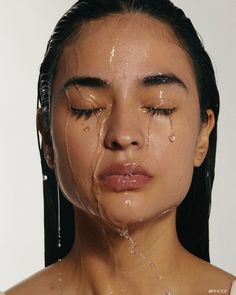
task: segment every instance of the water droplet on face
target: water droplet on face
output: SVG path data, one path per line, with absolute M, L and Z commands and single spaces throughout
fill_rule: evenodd
M 89 97 L 93 100 L 91 101 L 96 101 L 96 97 L 94 95 L 90 94 L 89 93 Z
M 114 45 L 111 51 L 109 63 L 110 62 L 111 64 L 114 57 L 115 53 L 115 48 Z
M 161 100 L 162 103 L 163 99 L 163 90 L 160 90 L 160 94 L 159 97 Z
M 126 200 L 125 203 L 127 206 L 131 206 L 132 205 L 131 200 Z
M 167 209 L 163 211 L 160 215 L 161 216 L 162 216 L 169 213 L 173 211 L 177 208 L 177 206 L 173 206 L 173 207 Z
M 136 253 L 134 248 L 131 248 L 130 250 L 130 254 L 135 255 Z
M 170 136 L 169 137 L 170 142 L 173 143 L 176 141 L 176 137 L 174 131 L 172 131 Z
M 114 291 L 112 289 L 110 285 L 108 285 L 107 288 L 106 295 L 110 295 L 114 294 Z
M 86 126 L 88 127 L 84 128 L 84 132 L 89 132 L 90 131 L 90 127 Z
M 176 141 L 176 137 L 173 125 L 173 121 L 171 116 L 169 116 L 170 123 L 171 129 L 171 133 L 169 137 L 168 137 L 171 143 L 174 143 Z
M 152 134 L 151 133 L 151 129 L 152 125 L 151 127 L 153 117 L 151 115 L 149 118 L 148 128 L 148 132 L 147 145 L 147 151 L 150 152 L 151 140 Z

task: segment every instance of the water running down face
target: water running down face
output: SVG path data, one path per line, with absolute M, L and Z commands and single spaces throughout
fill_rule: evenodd
M 54 83 L 53 89 L 51 130 L 54 154 L 55 170 L 62 190 L 69 201 L 77 207 L 89 213 L 100 217 L 106 222 L 117 226 L 121 226 L 138 223 L 162 215 L 180 204 L 187 193 L 191 182 L 194 165 L 200 165 L 207 150 L 207 138 L 210 132 L 200 122 L 200 114 L 196 83 L 190 59 L 180 45 L 169 27 L 149 17 L 142 15 L 119 15 L 87 23 L 81 29 L 78 36 L 64 49 Z

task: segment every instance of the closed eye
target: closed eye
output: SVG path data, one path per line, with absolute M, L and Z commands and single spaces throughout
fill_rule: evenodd
M 167 116 L 171 116 L 176 110 L 176 108 L 159 108 L 153 107 L 149 106 L 151 107 L 145 107 L 143 108 L 145 112 L 149 113 L 154 116 L 155 115 Z
M 87 120 L 88 119 L 93 115 L 99 114 L 102 112 L 103 108 L 99 108 L 83 109 L 71 108 L 71 113 L 78 119 L 84 116 Z M 176 108 L 163 108 L 147 107 L 143 107 L 144 111 L 151 114 L 152 116 L 156 115 L 167 116 L 171 116 L 176 110 Z
M 93 115 L 100 114 L 103 109 L 104 108 L 99 108 L 83 109 L 71 108 L 71 113 L 78 119 L 84 116 L 87 120 L 88 119 Z

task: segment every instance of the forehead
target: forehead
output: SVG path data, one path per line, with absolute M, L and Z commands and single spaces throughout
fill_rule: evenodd
M 81 41 L 85 42 L 91 38 L 97 37 L 99 38 L 103 37 L 104 33 L 112 39 L 115 37 L 119 38 L 123 37 L 136 38 L 139 34 L 136 33 L 143 33 L 156 39 L 157 35 L 161 36 L 168 40 L 174 41 L 176 39 L 173 30 L 169 26 L 154 18 L 145 14 L 137 13 L 127 13 L 125 14 L 117 14 L 102 18 L 103 19 L 94 20 L 86 23 L 82 26 L 80 31 L 78 35 Z
M 80 75 L 99 76 L 108 80 L 111 75 L 113 79 L 122 75 L 122 77 L 126 76 L 135 78 L 155 72 L 170 72 L 180 76 L 184 75 L 189 84 L 194 77 L 192 63 L 190 58 L 177 39 L 172 29 L 167 25 L 147 15 L 136 13 L 131 14 L 117 15 L 109 16 L 105 18 L 91 21 L 83 25 L 70 43 L 65 47 L 58 67 L 63 69 L 63 75 L 68 77 L 75 75 Z

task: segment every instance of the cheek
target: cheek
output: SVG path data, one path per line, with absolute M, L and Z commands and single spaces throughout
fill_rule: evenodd
M 198 121 L 183 115 L 173 115 L 172 121 L 167 118 L 152 119 L 148 127 L 144 124 L 145 128 L 144 133 L 147 139 L 148 145 L 141 150 L 137 154 L 140 164 L 150 169 L 155 175 L 155 183 L 142 193 L 129 193 L 122 195 L 118 199 L 116 194 L 110 194 L 101 198 L 97 199 L 94 193 L 93 180 L 95 170 L 100 164 L 99 160 L 104 161 L 108 155 L 105 152 L 101 141 L 104 134 L 101 130 L 102 126 L 97 122 L 95 117 L 88 120 L 82 119 L 77 120 L 73 117 L 58 110 L 57 115 L 53 120 L 52 130 L 55 155 L 56 171 L 63 192 L 66 197 L 71 203 L 87 212 L 104 215 L 106 216 L 108 220 L 130 223 L 139 221 L 162 214 L 167 209 L 178 205 L 186 195 L 190 185 L 193 171 L 195 148 L 198 131 Z M 169 140 L 174 131 L 175 141 Z
M 99 140 L 98 131 L 95 127 L 95 122 L 83 120 L 77 120 L 70 115 L 62 113 L 58 111 L 52 122 L 52 133 L 57 177 L 60 183 L 61 189 L 68 200 L 77 207 L 89 212 L 93 213 L 96 206 L 92 197 L 92 191 L 93 167 L 96 162 L 96 157 L 99 153 Z
M 195 152 L 198 133 L 198 128 L 199 124 L 197 120 L 189 120 L 187 116 L 173 116 L 172 125 L 172 132 L 170 127 L 169 133 L 174 132 L 175 141 L 165 140 L 164 136 L 161 137 L 157 136 L 153 136 L 153 149 L 152 154 L 156 161 L 156 170 L 158 175 L 160 175 L 162 189 L 170 199 L 172 199 L 178 203 L 185 197 L 190 186 L 193 172 Z M 155 133 L 155 128 L 153 128 L 153 132 Z

